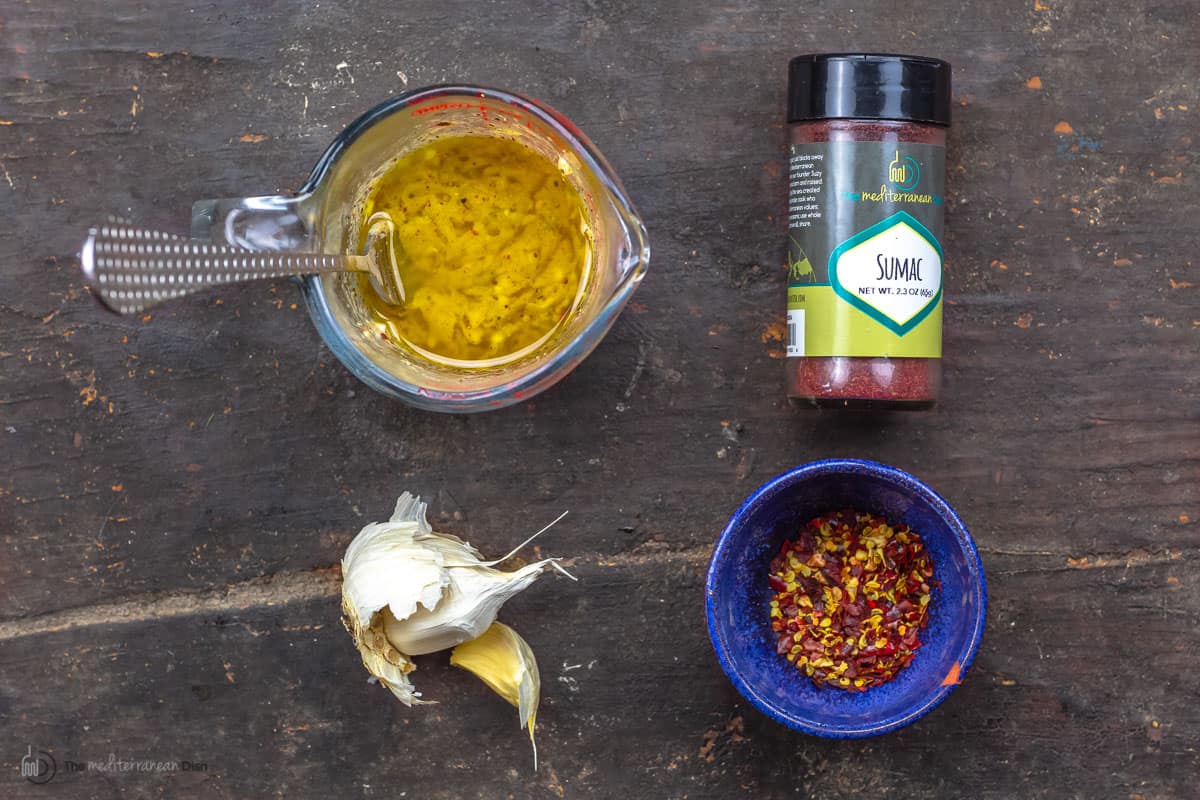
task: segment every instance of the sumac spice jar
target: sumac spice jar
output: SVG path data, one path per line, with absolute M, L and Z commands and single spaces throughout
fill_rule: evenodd
M 929 408 L 938 400 L 941 377 L 942 317 L 942 244 L 945 181 L 944 148 L 950 117 L 950 64 L 924 57 L 872 54 L 821 54 L 795 57 L 789 64 L 788 109 L 789 137 L 789 233 L 787 306 L 788 338 L 786 370 L 788 397 L 825 406 L 862 406 L 878 408 Z

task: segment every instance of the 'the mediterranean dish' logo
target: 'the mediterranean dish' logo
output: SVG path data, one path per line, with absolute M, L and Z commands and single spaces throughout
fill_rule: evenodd
M 910 191 L 918 185 L 921 175 L 919 162 L 911 156 L 905 156 L 902 161 L 899 150 L 897 150 L 894 158 L 889 165 L 889 181 L 898 189 L 902 191 Z
M 28 781 L 35 784 L 46 784 L 55 777 L 57 770 L 57 765 L 53 756 L 48 752 L 41 750 L 34 752 L 31 745 L 27 749 L 27 753 L 21 758 L 21 775 Z
M 208 764 L 203 761 L 142 759 L 119 757 L 114 753 L 110 753 L 106 760 L 79 760 L 63 759 L 62 766 L 66 774 L 90 772 L 106 773 L 119 772 L 156 772 L 208 771 Z M 36 750 L 30 745 L 20 762 L 20 773 L 23 778 L 34 784 L 45 784 L 54 779 L 59 769 L 59 764 L 51 753 L 45 750 Z
M 913 156 L 897 148 L 890 162 L 887 166 L 886 181 L 880 185 L 878 191 L 869 190 L 842 193 L 845 198 L 854 202 L 931 205 L 941 205 L 945 201 L 941 195 L 923 192 L 918 189 L 923 177 L 920 161 Z

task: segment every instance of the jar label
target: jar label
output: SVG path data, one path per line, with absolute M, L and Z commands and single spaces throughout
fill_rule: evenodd
M 944 148 L 938 145 L 876 142 L 819 142 L 792 145 L 790 154 L 788 286 L 788 356 L 914 357 L 938 359 L 941 355 L 942 282 L 942 231 L 944 200 Z

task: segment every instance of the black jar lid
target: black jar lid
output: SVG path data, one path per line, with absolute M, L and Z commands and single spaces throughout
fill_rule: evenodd
M 869 119 L 911 121 L 948 126 L 950 122 L 951 66 L 947 61 L 924 57 L 887 54 L 835 53 L 796 56 L 789 63 L 788 122 L 828 119 Z

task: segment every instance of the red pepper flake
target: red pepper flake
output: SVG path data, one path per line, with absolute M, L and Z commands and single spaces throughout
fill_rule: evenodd
M 847 510 L 820 515 L 807 523 L 796 538 L 785 543 L 770 565 L 768 582 L 775 593 L 770 605 L 770 625 L 776 637 L 776 651 L 821 686 L 860 691 L 888 682 L 912 661 L 921 645 L 919 633 L 927 624 L 934 566 L 920 536 L 906 526 L 892 527 L 883 517 Z

